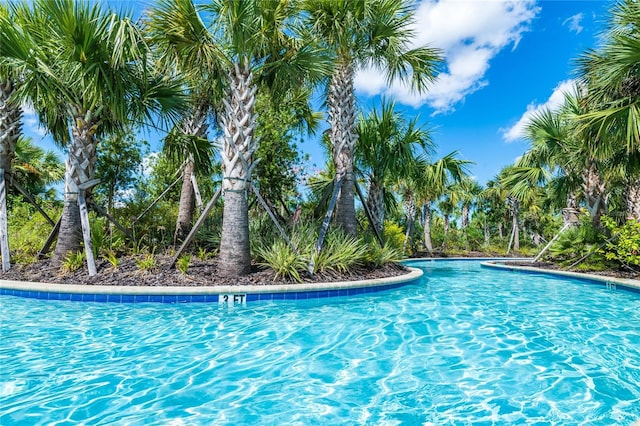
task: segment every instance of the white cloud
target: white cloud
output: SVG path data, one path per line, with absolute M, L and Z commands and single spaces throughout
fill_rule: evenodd
M 522 138 L 526 127 L 533 116 L 544 109 L 555 110 L 559 108 L 564 103 L 565 94 L 570 93 L 575 93 L 576 89 L 576 80 L 566 80 L 561 82 L 556 86 L 548 100 L 541 104 L 537 104 L 533 102 L 528 105 L 525 112 L 521 117 L 514 125 L 507 129 L 501 129 L 505 141 L 512 142 Z
M 569 30 L 574 32 L 578 34 L 583 30 L 583 26 L 581 24 L 582 20 L 584 16 L 582 12 L 572 16 L 563 21 L 563 26 L 567 25 L 569 26 Z
M 415 38 L 414 47 L 427 45 L 443 49 L 447 66 L 427 93 L 419 95 L 411 92 L 408 86 L 395 81 L 390 87 L 386 86 L 384 78 L 379 71 L 370 69 L 360 70 L 356 77 L 356 87 L 359 92 L 369 95 L 385 94 L 396 98 L 399 102 L 417 107 L 426 103 L 438 112 L 451 111 L 457 102 L 488 84 L 485 75 L 490 66 L 490 62 L 501 50 L 510 45 L 515 49 L 520 39 L 539 10 L 534 0 L 422 0 L 416 9 Z
M 143 176 L 150 176 L 153 170 L 157 163 L 160 153 L 158 152 L 151 152 L 142 159 L 141 171 Z
M 23 111 L 23 115 L 22 120 L 24 128 L 25 133 L 35 135 L 42 137 L 46 135 L 46 129 L 40 125 L 37 115 L 33 109 L 33 108 L 27 105 L 22 106 Z

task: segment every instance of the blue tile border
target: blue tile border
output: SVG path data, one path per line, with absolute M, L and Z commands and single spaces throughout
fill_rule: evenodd
M 338 297 L 351 297 L 380 292 L 408 285 L 417 283 L 422 276 L 423 272 L 415 268 L 410 268 L 411 272 L 405 275 L 386 279 L 380 279 L 364 282 L 355 281 L 338 283 L 321 283 L 306 285 L 303 290 L 295 285 L 273 286 L 278 289 L 270 292 L 263 286 L 257 286 L 249 289 L 229 287 L 223 289 L 214 287 L 204 288 L 200 287 L 188 288 L 181 287 L 176 293 L 171 293 L 171 287 L 159 288 L 153 288 L 149 294 L 142 294 L 145 290 L 139 287 L 133 288 L 97 286 L 93 289 L 83 286 L 14 282 L 0 280 L 0 296 L 4 295 L 45 300 L 58 300 L 78 302 L 111 303 L 165 303 L 169 304 L 186 303 L 219 303 L 220 294 L 232 294 L 243 295 L 243 303 L 268 302 L 274 302 L 286 300 L 299 300 L 320 299 Z M 122 294 L 116 292 L 122 289 Z M 46 290 L 48 286 L 51 290 Z

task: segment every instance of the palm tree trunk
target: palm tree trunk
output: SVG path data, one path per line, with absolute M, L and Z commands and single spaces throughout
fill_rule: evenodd
M 415 217 L 416 209 L 415 204 L 415 200 L 413 194 L 411 193 L 407 199 L 405 208 L 406 208 L 407 223 L 407 227 L 404 244 L 403 245 L 403 254 L 407 252 L 407 248 L 412 234 Z
M 424 226 L 423 237 L 424 235 L 424 243 L 425 247 L 429 253 L 433 253 L 433 247 L 431 237 L 431 231 L 430 227 L 431 223 L 431 201 L 426 201 L 423 206 Z
M 499 222 L 498 224 L 499 238 L 502 240 L 504 237 L 504 226 L 502 222 Z
M 355 107 L 354 74 L 353 65 L 349 62 L 338 64 L 331 79 L 328 90 L 327 102 L 330 127 L 330 138 L 333 150 L 332 154 L 337 176 L 342 176 L 342 185 L 336 208 L 336 223 L 351 235 L 356 235 L 357 229 L 357 223 L 355 215 L 353 161 L 353 152 L 357 136 L 355 131 L 356 111 Z
M 248 219 L 248 203 L 247 198 L 250 178 L 254 165 L 252 156 L 258 145 L 253 136 L 256 119 L 254 110 L 257 87 L 252 80 L 252 74 L 247 63 L 241 66 L 236 64 L 229 74 L 229 86 L 224 100 L 224 113 L 221 117 L 221 122 L 224 133 L 224 141 L 221 152 L 223 175 L 224 202 L 222 232 L 219 260 L 219 273 L 224 276 L 236 276 L 249 273 L 251 268 Z
M 2 258 L 2 269 L 5 271 L 10 268 L 10 255 L 8 239 L 7 208 L 7 203 L 6 196 L 11 174 L 11 165 L 14 155 L 17 141 L 21 134 L 21 126 L 22 108 L 9 100 L 15 89 L 13 82 L 9 78 L 5 81 L 0 81 L 0 163 L 1 181 L 2 191 L 0 191 L 0 246 Z
M 509 197 L 508 200 L 512 218 L 512 225 L 513 247 L 514 251 L 518 252 L 520 247 L 519 242 L 519 201 L 513 197 Z
M 625 189 L 624 200 L 626 206 L 627 220 L 635 220 L 640 221 L 640 179 L 636 179 L 636 180 L 628 182 Z
M 367 206 L 372 215 L 372 217 L 375 226 L 379 233 L 382 233 L 384 220 L 384 188 L 373 176 L 369 184 L 367 200 Z
M 598 171 L 595 161 L 590 161 L 587 168 L 583 171 L 583 180 L 582 185 L 587 203 L 587 207 L 590 213 L 591 219 L 594 225 L 599 226 L 601 216 L 606 213 L 606 205 L 605 192 L 606 186 Z
M 176 227 L 174 235 L 174 243 L 176 244 L 181 243 L 190 231 L 194 213 L 194 194 L 191 176 L 194 171 L 194 163 L 191 157 L 186 160 L 187 161 L 183 170 L 182 182 Z
M 183 172 L 178 214 L 174 236 L 174 243 L 181 243 L 190 232 L 194 214 L 195 206 L 194 200 L 195 190 L 192 180 L 192 176 L 195 170 L 193 155 L 189 154 Z M 207 106 L 204 104 L 200 104 L 194 107 L 190 115 L 182 124 L 182 132 L 186 135 L 190 135 L 198 137 L 205 137 L 207 130 L 206 118 L 207 116 Z
M 490 241 L 490 233 L 489 228 L 487 222 L 486 215 L 483 220 L 484 241 L 484 245 L 489 247 Z
M 94 179 L 97 143 L 94 136 L 96 125 L 92 120 L 92 112 L 81 115 L 77 115 L 74 120 L 75 125 L 72 129 L 72 140 L 66 162 L 64 203 L 59 233 L 54 253 L 51 260 L 53 266 L 58 266 L 65 259 L 69 252 L 77 252 L 81 250 L 83 241 L 82 226 L 78 201 L 79 187 Z M 85 251 L 89 251 L 92 247 L 85 247 Z
M 461 226 L 463 229 L 468 227 L 469 225 L 469 204 L 465 203 L 462 207 L 462 211 L 461 212 L 462 216 L 461 221 Z

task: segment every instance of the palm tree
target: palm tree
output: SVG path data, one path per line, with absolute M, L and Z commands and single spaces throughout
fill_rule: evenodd
M 380 112 L 374 109 L 366 116 L 361 115 L 357 125 L 357 131 L 358 137 L 354 153 L 358 171 L 364 172 L 368 180 L 368 187 L 366 204 L 372 214 L 374 226 L 382 233 L 385 210 L 385 196 L 388 192 L 385 187 L 405 175 L 409 174 L 415 163 L 416 156 L 421 152 L 431 154 L 434 149 L 428 130 L 419 126 L 417 117 L 407 122 L 395 108 L 395 103 L 382 99 L 380 108 Z
M 158 49 L 161 63 L 170 72 L 182 74 L 186 78 L 190 99 L 190 107 L 178 124 L 165 139 L 165 147 L 170 157 L 178 161 L 183 167 L 179 207 L 174 238 L 174 243 L 182 242 L 191 229 L 195 205 L 194 201 L 195 189 L 193 182 L 197 173 L 206 173 L 212 167 L 212 151 L 207 140 L 209 114 L 219 102 L 222 94 L 220 85 L 222 73 L 219 49 L 191 0 L 163 0 L 154 8 L 149 11 L 146 27 L 151 43 Z
M 47 186 L 61 181 L 64 177 L 65 168 L 64 165 L 53 152 L 44 150 L 34 144 L 31 138 L 20 137 L 17 142 L 12 166 L 13 174 L 13 178 L 31 195 L 39 195 L 44 194 L 47 190 Z
M 88 223 L 81 225 L 81 215 L 78 205 L 91 187 L 97 183 L 94 179 L 97 141 L 102 135 L 121 129 L 131 120 L 172 115 L 184 101 L 179 85 L 154 72 L 148 60 L 147 47 L 138 29 L 129 18 L 104 10 L 97 4 L 91 6 L 84 1 L 62 0 L 36 0 L 31 8 L 26 5 L 20 7 L 20 15 L 25 17 L 24 32 L 29 34 L 31 43 L 26 46 L 2 45 L 2 50 L 9 63 L 21 72 L 23 81 L 17 91 L 18 99 L 32 102 L 41 120 L 50 129 L 57 143 L 66 145 L 68 151 L 65 180 L 65 198 L 60 230 L 52 263 L 57 264 L 71 251 L 79 250 L 82 240 L 81 227 L 88 233 Z M 91 251 L 85 242 L 85 251 Z
M 7 212 L 7 202 L 6 197 L 8 184 L 11 176 L 11 166 L 15 151 L 17 141 L 21 134 L 21 128 L 22 108 L 13 96 L 18 83 L 19 75 L 13 68 L 0 60 L 0 245 L 2 260 L 2 269 L 6 272 L 10 267 L 10 259 L 8 239 Z M 15 16 L 12 16 L 6 6 L 0 4 L 0 31 L 3 35 L 3 40 L 20 45 L 23 41 L 22 32 L 14 23 Z
M 604 35 L 602 45 L 596 50 L 589 50 L 579 58 L 580 70 L 584 84 L 588 88 L 587 99 L 595 108 L 585 113 L 580 117 L 588 126 L 596 128 L 599 136 L 614 134 L 629 154 L 636 152 L 640 149 L 640 68 L 638 64 L 640 60 L 640 4 L 634 0 L 620 0 L 612 8 L 608 31 Z
M 407 216 L 407 234 L 405 240 L 405 247 L 410 236 L 417 208 L 422 207 L 422 214 L 424 222 L 424 245 L 430 254 L 433 250 L 431 239 L 431 227 L 432 203 L 443 195 L 448 184 L 460 180 L 465 174 L 470 161 L 456 158 L 459 152 L 455 151 L 434 162 L 430 162 L 424 157 L 418 159 L 415 169 L 402 180 L 401 187 L 401 192 L 405 202 L 405 209 Z
M 469 226 L 469 219 L 470 211 L 474 204 L 477 200 L 482 188 L 475 180 L 469 177 L 465 177 L 454 185 L 455 191 L 461 207 L 461 227 L 464 229 Z
M 420 92 L 425 90 L 427 86 L 435 77 L 435 68 L 441 57 L 437 49 L 422 47 L 414 49 L 409 48 L 414 32 L 411 28 L 413 21 L 413 8 L 408 0 L 382 0 L 356 1 L 351 0 L 303 0 L 303 5 L 310 28 L 334 56 L 334 70 L 327 87 L 326 101 L 328 110 L 332 155 L 336 170 L 336 178 L 343 181 L 337 204 L 336 221 L 347 233 L 355 234 L 357 227 L 355 215 L 353 153 L 357 139 L 356 126 L 356 106 L 354 86 L 354 76 L 358 69 L 365 66 L 372 66 L 384 73 L 388 82 L 398 79 L 410 83 L 412 88 Z
M 220 120 L 223 133 L 223 143 L 220 153 L 222 159 L 224 203 L 222 234 L 219 255 L 219 270 L 222 275 L 234 276 L 249 273 L 251 265 L 249 239 L 247 191 L 250 187 L 251 176 L 256 164 L 253 157 L 258 145 L 255 135 L 256 112 L 255 108 L 258 77 L 268 81 L 274 94 L 286 92 L 287 87 L 303 85 L 328 73 L 327 64 L 322 58 L 318 49 L 295 36 L 299 32 L 291 25 L 299 11 L 294 3 L 263 0 L 215 0 L 204 8 L 214 13 L 211 21 L 214 26 L 211 33 L 219 47 L 220 59 L 226 71 L 224 96 L 222 100 L 224 107 L 220 115 Z

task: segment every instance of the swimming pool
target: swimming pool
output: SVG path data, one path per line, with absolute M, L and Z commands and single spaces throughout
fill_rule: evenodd
M 7 296 L 0 297 L 0 424 L 52 424 L 70 422 L 93 424 L 414 424 L 507 423 L 578 424 L 630 424 L 640 417 L 640 295 L 564 278 L 485 269 L 475 261 L 413 262 L 427 272 L 419 283 L 380 293 L 325 299 L 256 304 L 232 308 L 203 303 L 171 305 L 147 303 L 124 304 L 45 301 Z

